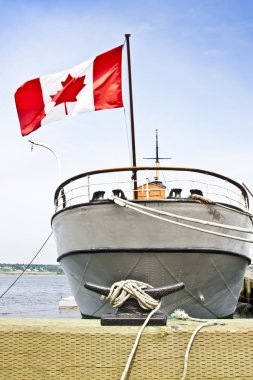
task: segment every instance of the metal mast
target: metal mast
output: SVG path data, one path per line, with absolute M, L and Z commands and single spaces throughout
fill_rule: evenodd
M 170 159 L 172 158 L 165 158 L 159 157 L 159 153 L 158 136 L 158 129 L 156 129 L 156 153 L 155 157 L 149 158 L 143 158 L 146 159 L 150 159 L 155 160 L 156 172 L 155 181 L 158 181 L 159 179 L 159 167 L 160 161 L 158 160 Z

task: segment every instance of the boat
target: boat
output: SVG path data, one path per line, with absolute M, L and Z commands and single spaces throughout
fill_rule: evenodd
M 245 186 L 228 177 L 205 169 L 181 167 L 161 166 L 158 150 L 158 136 L 156 132 L 156 149 L 155 166 L 137 166 L 136 159 L 129 34 L 126 35 L 128 67 L 132 154 L 132 167 L 102 169 L 82 173 L 68 179 L 59 185 L 55 194 L 55 213 L 52 218 L 52 226 L 57 246 L 58 260 L 67 276 L 74 296 L 83 318 L 90 317 L 100 318 L 105 314 L 114 312 L 112 305 L 104 298 L 83 286 L 91 283 L 97 286 L 110 287 L 118 281 L 129 280 L 141 281 L 156 288 L 184 283 L 184 289 L 164 297 L 161 302 L 161 311 L 168 315 L 177 309 L 182 309 L 192 317 L 201 318 L 222 318 L 231 316 L 235 311 L 243 282 L 245 270 L 251 261 L 253 236 L 252 216 L 249 212 L 249 191 Z
M 112 286 L 115 282 L 128 279 L 142 281 L 154 287 L 160 287 L 183 283 L 185 288 L 162 299 L 161 310 L 168 315 L 179 307 L 193 317 L 206 318 L 217 318 L 229 316 L 234 312 L 242 286 L 245 270 L 251 259 L 251 244 L 253 240 L 253 232 L 247 188 L 226 176 L 203 169 L 182 167 L 161 166 L 157 142 L 155 166 L 138 166 L 136 162 L 129 35 L 125 33 L 128 64 L 128 69 L 132 151 L 131 167 L 102 169 L 79 174 L 66 180 L 59 185 L 55 194 L 55 212 L 52 218 L 52 225 L 58 252 L 58 260 L 67 276 L 74 296 L 83 317 L 97 317 L 113 311 L 112 306 L 98 295 L 83 286 L 88 283 L 106 287 Z M 49 76 L 37 78 L 22 85 L 16 92 L 15 97 L 22 135 L 27 135 L 48 122 L 64 118 L 82 112 L 123 107 L 122 90 L 122 58 L 123 44 L 75 67 Z M 31 142 L 51 150 L 60 165 L 56 153 L 44 145 Z M 31 103 L 31 93 L 37 100 Z
M 186 288 L 162 299 L 161 311 L 169 315 L 176 309 L 182 309 L 192 317 L 203 318 L 222 318 L 231 316 L 235 310 L 243 283 L 245 271 L 251 260 L 251 244 L 253 236 L 252 219 L 249 210 L 249 201 L 247 191 L 243 185 L 223 175 L 202 169 L 164 166 L 157 166 L 160 158 L 156 156 L 156 166 L 129 167 L 104 169 L 86 172 L 67 179 L 57 189 L 55 195 L 55 213 L 51 219 L 58 252 L 58 260 L 67 276 L 74 296 L 83 317 L 100 317 L 106 313 L 113 313 L 113 307 L 97 294 L 85 288 L 84 284 L 88 282 L 109 287 L 117 281 L 131 279 L 146 282 L 155 288 L 183 282 Z

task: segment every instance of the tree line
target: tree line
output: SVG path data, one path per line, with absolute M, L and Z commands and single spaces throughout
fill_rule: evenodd
M 62 274 L 63 272 L 62 268 L 58 265 L 48 264 L 31 264 L 27 270 L 27 271 L 38 272 L 50 272 L 58 274 Z M 12 264 L 4 263 L 0 263 L 0 271 L 3 272 L 21 271 L 25 269 L 27 265 L 27 264 L 18 263 Z

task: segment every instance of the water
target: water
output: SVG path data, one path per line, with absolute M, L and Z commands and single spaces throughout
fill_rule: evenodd
M 18 281 L 0 300 L 0 317 L 47 318 L 80 318 L 80 313 L 78 309 L 58 309 L 58 303 L 61 297 L 67 297 L 72 295 L 65 275 L 35 275 L 23 275 Z M 0 296 L 7 288 L 15 279 L 18 275 L 0 275 Z
M 59 300 L 63 297 L 67 297 L 72 295 L 65 275 L 39 275 L 23 275 L 13 287 L 0 300 L 0 317 L 47 318 L 80 318 L 80 311 L 77 309 L 59 309 L 58 304 Z M 18 274 L 12 275 L 0 275 L 0 296 L 16 278 Z M 251 269 L 253 275 L 253 265 L 249 270 Z M 236 318 L 241 318 L 244 316 L 236 316 Z

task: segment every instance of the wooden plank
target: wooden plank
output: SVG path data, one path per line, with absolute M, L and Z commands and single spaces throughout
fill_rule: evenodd
M 0 323 L 0 380 L 8 380 L 52 380 L 91 380 L 115 380 L 120 378 L 137 333 L 139 327 L 101 327 L 97 321 L 50 319 L 17 319 L 1 318 Z M 200 331 L 193 344 L 189 359 L 189 370 L 187 374 L 187 380 L 223 379 L 244 380 L 253 378 L 253 320 L 224 320 L 226 326 L 215 326 L 207 327 Z M 189 340 L 193 331 L 201 323 L 170 320 L 166 327 L 149 327 L 145 330 L 132 365 L 129 380 L 181 379 L 183 368 L 184 355 Z

